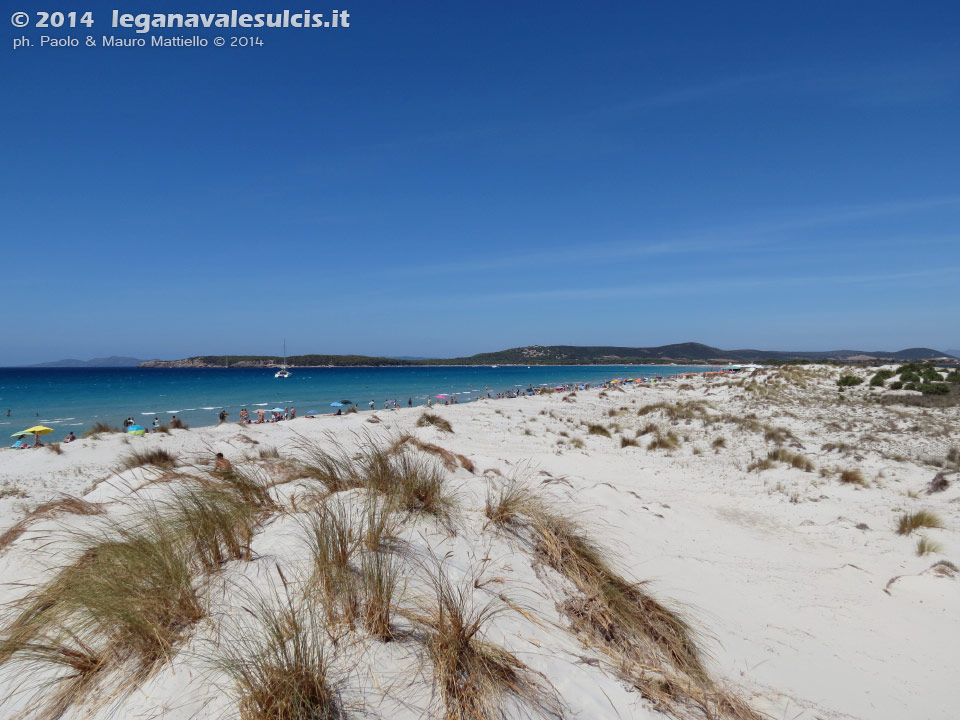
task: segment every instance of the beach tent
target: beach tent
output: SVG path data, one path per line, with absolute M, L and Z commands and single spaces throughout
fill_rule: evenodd
M 145 434 L 145 428 L 139 425 L 134 424 L 127 427 L 127 433 L 130 434 L 141 436 Z

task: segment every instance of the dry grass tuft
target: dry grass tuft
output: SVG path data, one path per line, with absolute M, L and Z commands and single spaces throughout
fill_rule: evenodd
M 101 422 L 97 422 L 82 433 L 81 438 L 92 438 L 96 439 L 99 435 L 103 434 L 120 433 L 119 429 L 112 427 L 107 423 Z
M 923 556 L 929 554 L 938 553 L 942 551 L 942 544 L 932 541 L 925 536 L 918 538 L 916 546 L 916 554 L 919 556 Z
M 174 469 L 178 464 L 178 459 L 173 454 L 162 448 L 157 448 L 149 450 L 136 450 L 121 458 L 119 464 L 119 471 L 127 470 L 147 466 L 152 466 L 167 470 Z
M 898 535 L 908 535 L 917 529 L 922 527 L 935 529 L 943 527 L 941 519 L 933 511 L 922 510 L 912 513 L 904 513 L 898 520 L 896 531 Z
M 387 642 L 393 639 L 394 633 L 392 622 L 396 600 L 400 593 L 400 578 L 401 566 L 396 556 L 391 553 L 378 550 L 372 552 L 364 553 L 361 559 L 359 580 L 363 597 L 362 624 L 369 634 L 383 642 Z
M 473 584 L 453 585 L 439 564 L 430 577 L 434 597 L 432 602 L 423 602 L 418 612 L 410 613 L 410 618 L 422 633 L 425 646 L 432 665 L 434 682 L 439 692 L 443 720 L 492 720 L 506 717 L 509 709 L 518 704 L 529 714 L 558 718 L 562 717 L 562 708 L 554 690 L 545 679 L 533 671 L 507 649 L 485 638 L 485 630 L 492 619 L 505 608 L 493 602 L 478 607 L 473 600 Z
M 773 450 L 769 451 L 768 456 L 769 460 L 788 463 L 794 468 L 802 470 L 806 472 L 812 472 L 815 468 L 815 464 L 802 454 L 793 452 L 781 447 Z
M 592 435 L 596 435 L 605 437 L 609 438 L 612 437 L 610 432 L 607 428 L 602 425 L 598 424 L 587 424 L 587 434 Z
M 307 599 L 293 597 L 284 578 L 284 596 L 277 594 L 273 600 L 261 597 L 252 598 L 246 609 L 254 627 L 235 627 L 219 644 L 220 652 L 215 664 L 235 682 L 240 720 L 341 720 L 345 717 L 336 684 L 331 681 L 331 652 L 326 645 L 324 620 L 317 605 Z
M 417 421 L 416 426 L 421 427 L 432 426 L 443 432 L 452 433 L 454 432 L 450 423 L 450 422 L 438 414 L 424 412 Z
M 866 487 L 867 483 L 862 473 L 859 469 L 848 469 L 842 471 L 839 478 L 842 483 L 849 484 L 853 484 Z
M 60 499 L 41 504 L 5 532 L 0 535 L 0 552 L 17 540 L 26 530 L 29 525 L 35 520 L 53 517 L 60 514 L 93 515 L 103 514 L 104 509 L 102 504 L 91 503 L 80 498 L 72 496 L 64 496 Z
M 670 430 L 665 433 L 661 432 L 658 428 L 653 439 L 647 446 L 647 450 L 674 450 L 678 448 L 680 444 L 680 438 L 674 431 Z
M 15 615 L 0 639 L 0 663 L 19 658 L 20 651 L 32 651 L 43 645 L 47 658 L 70 657 L 88 647 L 86 666 L 99 670 L 106 661 L 115 666 L 128 661 L 135 663 L 138 677 L 144 677 L 162 661 L 172 657 L 176 646 L 193 625 L 205 615 L 205 609 L 193 585 L 192 560 L 178 535 L 159 514 L 145 516 L 135 524 L 108 523 L 99 532 L 83 537 L 81 555 L 46 585 L 30 594 L 14 607 Z
M 226 489 L 204 485 L 192 485 L 184 484 L 175 488 L 172 499 L 168 504 L 165 520 L 186 542 L 190 553 L 205 571 L 212 572 L 231 560 L 251 560 L 250 545 L 255 531 L 259 525 L 262 514 L 261 507 L 249 502 L 235 492 Z

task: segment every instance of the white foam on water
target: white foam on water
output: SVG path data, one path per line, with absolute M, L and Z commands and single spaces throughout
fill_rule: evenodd
M 203 410 L 212 410 L 219 409 L 224 406 L 217 406 L 215 407 L 206 407 L 200 408 Z
M 265 406 L 269 404 L 270 403 L 252 403 L 253 406 Z
M 168 414 L 175 414 L 179 412 L 183 412 L 180 410 L 170 410 L 166 411 L 163 412 L 166 412 Z

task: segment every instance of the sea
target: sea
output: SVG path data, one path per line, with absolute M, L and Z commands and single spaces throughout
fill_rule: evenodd
M 298 416 L 337 412 L 334 403 L 348 402 L 368 411 L 371 399 L 378 410 L 394 399 L 400 406 L 425 405 L 428 399 L 442 404 L 447 396 L 461 403 L 498 393 L 567 384 L 595 384 L 618 378 L 661 377 L 713 369 L 705 366 L 588 366 L 453 366 L 309 368 L 291 368 L 292 377 L 277 380 L 270 368 L 0 368 L 0 437 L 7 428 L 7 435 L 37 424 L 78 434 L 97 421 L 120 427 L 128 416 L 148 429 L 156 416 L 166 425 L 174 415 L 192 427 L 218 424 L 220 411 L 227 411 L 230 421 L 238 421 L 240 410 L 246 408 L 254 418 L 256 409 L 296 408 Z

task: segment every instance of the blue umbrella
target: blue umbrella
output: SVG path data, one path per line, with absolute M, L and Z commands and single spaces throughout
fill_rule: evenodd
M 332 407 L 341 407 L 345 404 L 341 402 L 334 402 L 329 405 Z
M 130 433 L 134 432 L 143 431 L 146 429 L 139 425 L 131 425 L 127 427 L 127 432 Z

